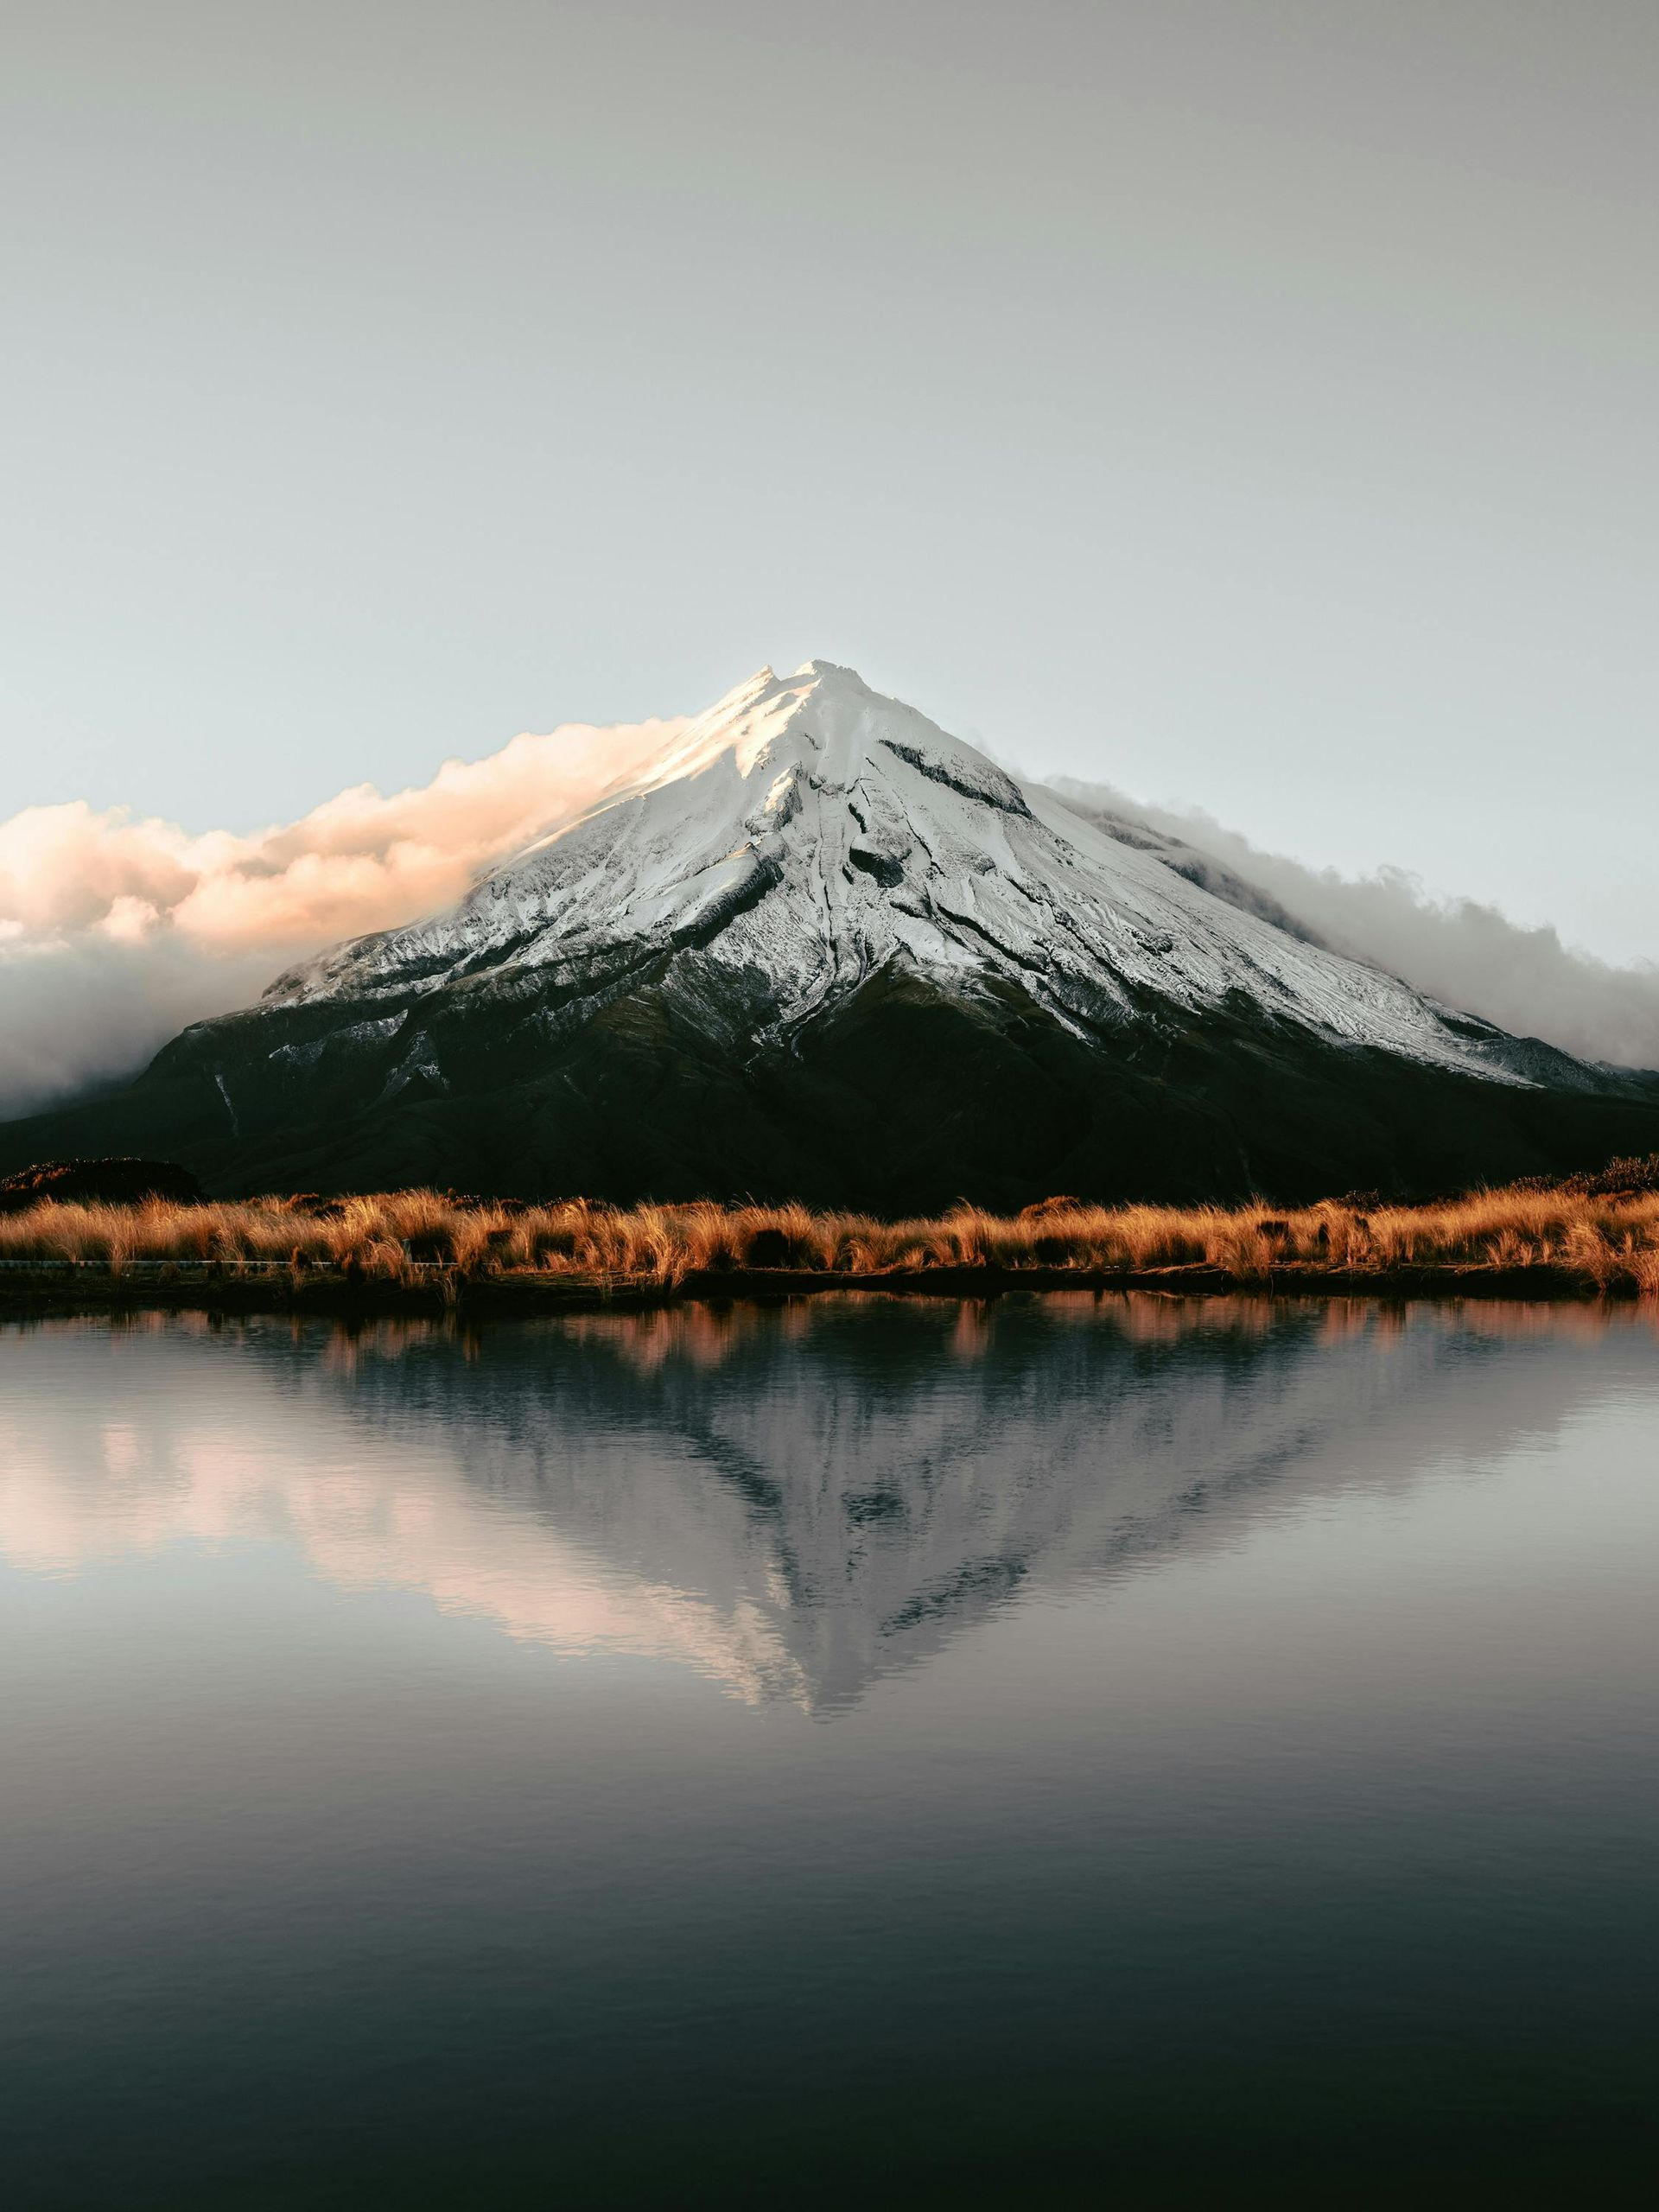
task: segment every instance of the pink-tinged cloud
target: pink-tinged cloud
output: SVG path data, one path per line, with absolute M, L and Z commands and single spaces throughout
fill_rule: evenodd
M 448 761 L 429 784 L 385 797 L 367 785 L 344 791 L 296 823 L 243 836 L 219 831 L 193 836 L 175 823 L 74 802 L 25 810 L 0 826 L 0 1114 L 17 1114 L 86 1085 L 128 1073 L 183 1024 L 245 1003 L 283 967 L 340 939 L 407 922 L 454 901 L 490 866 L 588 807 L 677 734 L 683 722 L 668 720 L 607 728 L 570 724 L 547 734 L 523 734 L 482 761 Z

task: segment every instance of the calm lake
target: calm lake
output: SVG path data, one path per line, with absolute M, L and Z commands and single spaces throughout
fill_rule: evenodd
M 1651 1313 L 1077 1298 L 968 1303 L 849 1299 L 486 1326 L 72 1320 L 0 1332 L 0 2199 L 18 2209 L 746 2203 L 1645 2202 L 1659 2136 L 1659 1335 Z

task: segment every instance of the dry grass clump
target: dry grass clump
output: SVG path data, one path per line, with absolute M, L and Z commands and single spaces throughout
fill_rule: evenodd
M 526 1273 L 675 1285 L 690 1275 L 783 1270 L 864 1275 L 896 1270 L 1049 1268 L 1128 1275 L 1198 1265 L 1245 1284 L 1332 1270 L 1383 1276 L 1402 1268 L 1553 1268 L 1605 1290 L 1659 1292 L 1659 1188 L 1606 1192 L 1532 1182 L 1415 1207 L 1351 1198 L 1300 1208 L 1131 1205 L 1109 1208 L 1058 1198 L 1010 1218 L 963 1204 L 940 1217 L 887 1221 L 851 1212 L 814 1213 L 803 1205 L 646 1205 L 626 1210 L 578 1198 L 544 1205 L 472 1201 L 421 1189 L 330 1200 L 267 1198 L 185 1205 L 154 1198 L 130 1205 L 45 1202 L 0 1220 L 0 1263 L 53 1267 L 73 1262 L 119 1274 L 173 1268 L 242 1274 L 278 1268 L 403 1283 Z

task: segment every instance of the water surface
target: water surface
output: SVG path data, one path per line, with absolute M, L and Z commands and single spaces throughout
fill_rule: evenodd
M 0 1333 L 0 2190 L 18 2205 L 185 2207 L 778 2202 L 1637 2202 L 1659 2145 L 1658 1338 L 1643 1313 L 1076 1298 L 966 1303 L 855 1299 L 487 1327 L 74 1321 Z

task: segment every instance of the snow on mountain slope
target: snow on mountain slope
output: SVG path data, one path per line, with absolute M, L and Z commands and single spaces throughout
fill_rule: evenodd
M 1294 938 L 1077 817 L 1053 792 L 1020 785 L 991 760 L 900 702 L 872 692 L 853 671 L 817 660 L 783 677 L 765 668 L 702 715 L 602 801 L 484 879 L 456 907 L 423 923 L 338 948 L 281 977 L 266 995 L 270 1005 L 415 996 L 509 972 L 581 993 L 604 974 L 690 947 L 765 1008 L 756 1041 L 788 1035 L 881 967 L 909 968 L 968 991 L 991 975 L 1015 980 L 1075 1035 L 1094 1039 L 1151 1014 L 1239 1006 L 1342 1045 L 1366 1046 L 1513 1084 L 1529 1081 L 1503 1033 L 1438 1007 L 1390 976 Z

